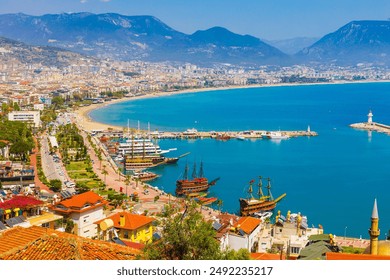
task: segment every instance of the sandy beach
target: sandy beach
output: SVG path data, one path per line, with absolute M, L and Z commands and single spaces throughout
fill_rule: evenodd
M 93 104 L 84 107 L 80 107 L 74 111 L 76 120 L 79 126 L 85 130 L 89 132 L 93 130 L 105 130 L 109 128 L 112 128 L 116 130 L 122 130 L 124 127 L 107 124 L 102 123 L 94 121 L 89 115 L 90 112 L 97 109 L 111 105 L 117 103 L 142 99 L 168 96 L 182 94 L 200 92 L 211 91 L 215 91 L 237 89 L 267 87 L 272 85 L 256 85 L 254 86 L 241 86 L 227 87 L 205 88 L 193 89 L 177 91 L 167 92 L 161 92 L 151 93 L 139 96 L 129 97 L 108 101 L 103 103 Z
M 342 81 L 323 83 L 304 83 L 300 84 L 294 83 L 266 84 L 267 85 L 239 86 L 222 87 L 208 88 L 204 88 L 185 90 L 169 92 L 160 92 L 152 93 L 144 95 L 131 97 L 127 97 L 123 98 L 96 104 L 88 105 L 90 106 L 80 107 L 74 111 L 75 115 L 75 119 L 79 126 L 83 129 L 90 132 L 93 130 L 106 130 L 110 128 L 117 130 L 122 130 L 124 127 L 107 124 L 102 123 L 94 121 L 89 115 L 90 112 L 97 109 L 117 103 L 142 99 L 148 98 L 152 98 L 168 96 L 181 94 L 201 92 L 210 91 L 217 91 L 238 89 L 257 88 L 271 87 L 292 86 L 301 86 L 342 84 L 357 83 L 390 82 L 385 80 L 381 81 L 373 80 L 367 80 L 365 81 L 356 81 L 352 82 L 346 81 Z

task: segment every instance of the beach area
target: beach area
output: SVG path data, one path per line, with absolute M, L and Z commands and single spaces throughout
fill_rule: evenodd
M 106 130 L 109 128 L 116 130 L 123 130 L 124 127 L 117 126 L 109 124 L 98 122 L 92 119 L 89 114 L 93 111 L 100 108 L 112 105 L 112 104 L 138 100 L 142 99 L 169 96 L 190 93 L 202 92 L 211 91 L 218 91 L 239 89 L 258 88 L 273 87 L 296 86 L 303 86 L 326 85 L 346 84 L 357 83 L 377 83 L 390 82 L 386 80 L 381 81 L 375 80 L 367 80 L 365 81 L 355 81 L 351 82 L 347 81 L 342 81 L 322 83 L 289 83 L 271 84 L 267 84 L 248 86 L 234 86 L 226 87 L 204 88 L 184 90 L 167 92 L 156 92 L 138 96 L 128 97 L 113 100 L 102 103 L 92 104 L 88 106 L 80 107 L 74 111 L 75 115 L 74 114 L 75 120 L 80 127 L 82 129 L 88 132 L 95 130 Z
M 110 128 L 117 130 L 123 130 L 123 127 L 107 124 L 95 121 L 88 115 L 94 110 L 114 104 L 123 102 L 139 100 L 142 99 L 168 96 L 191 93 L 210 91 L 216 91 L 237 89 L 252 88 L 256 88 L 274 86 L 279 86 L 277 85 L 256 85 L 254 86 L 240 86 L 228 87 L 206 88 L 193 89 L 176 91 L 168 92 L 159 92 L 151 93 L 143 95 L 123 98 L 109 101 L 102 103 L 92 104 L 88 106 L 80 107 L 74 111 L 77 123 L 80 127 L 86 131 L 90 132 L 93 130 L 106 130 Z M 288 85 L 287 83 L 282 85 Z

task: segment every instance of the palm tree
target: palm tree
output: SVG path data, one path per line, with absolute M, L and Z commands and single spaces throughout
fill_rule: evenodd
M 130 175 L 126 175 L 125 181 L 126 187 L 126 197 L 128 195 L 127 190 L 129 185 L 131 181 L 131 179 Z
M 135 179 L 136 183 L 136 189 L 138 189 L 138 184 L 140 180 L 141 179 L 137 178 Z
M 104 175 L 104 182 L 106 185 L 106 176 L 108 173 L 108 172 L 105 168 L 106 166 L 105 165 L 103 166 L 102 175 Z
M 100 168 L 101 170 L 102 158 L 102 154 L 101 150 L 98 150 L 98 152 L 96 154 L 100 163 Z
M 118 168 L 117 170 L 118 176 L 118 180 L 120 183 L 121 179 L 121 175 L 120 177 L 121 173 L 121 168 Z

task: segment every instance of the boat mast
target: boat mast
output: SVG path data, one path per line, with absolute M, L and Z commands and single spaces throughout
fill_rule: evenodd
M 188 167 L 188 163 L 186 163 L 185 170 L 184 171 L 183 178 L 184 180 L 188 180 L 188 174 L 189 168 Z
M 199 176 L 200 178 L 204 178 L 203 164 L 202 160 L 201 162 L 199 172 Z
M 127 121 L 127 136 L 128 140 L 130 137 L 130 133 L 129 122 L 129 118 Z
M 258 195 L 260 200 L 262 197 L 264 197 L 264 194 L 262 190 L 262 176 L 259 176 L 258 191 Z
M 271 179 L 269 178 L 267 178 L 268 182 L 267 186 L 268 194 L 269 199 L 268 197 L 268 199 L 272 201 L 273 199 L 274 201 L 274 199 L 271 192 L 271 182 L 270 184 Z
M 251 180 L 249 183 L 249 190 L 248 188 L 249 199 L 252 199 L 253 198 L 252 194 L 253 190 L 252 185 L 254 182 L 254 180 Z
M 194 163 L 192 175 L 193 180 L 194 179 L 197 178 L 196 165 L 195 161 Z
M 145 139 L 146 139 L 144 134 L 143 137 L 141 139 L 143 143 L 143 158 L 145 158 L 146 154 Z
M 134 137 L 134 133 L 132 133 L 131 149 L 131 155 L 133 159 L 134 157 L 134 141 L 135 141 Z

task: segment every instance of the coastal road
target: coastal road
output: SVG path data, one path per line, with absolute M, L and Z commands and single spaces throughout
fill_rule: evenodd
M 68 180 L 67 172 L 66 171 L 63 165 L 61 160 L 55 160 L 55 159 L 51 154 L 50 156 L 49 143 L 48 137 L 46 134 L 42 136 L 41 141 L 41 153 L 42 165 L 43 171 L 46 177 L 49 181 L 51 180 L 58 179 L 62 181 L 63 182 Z

